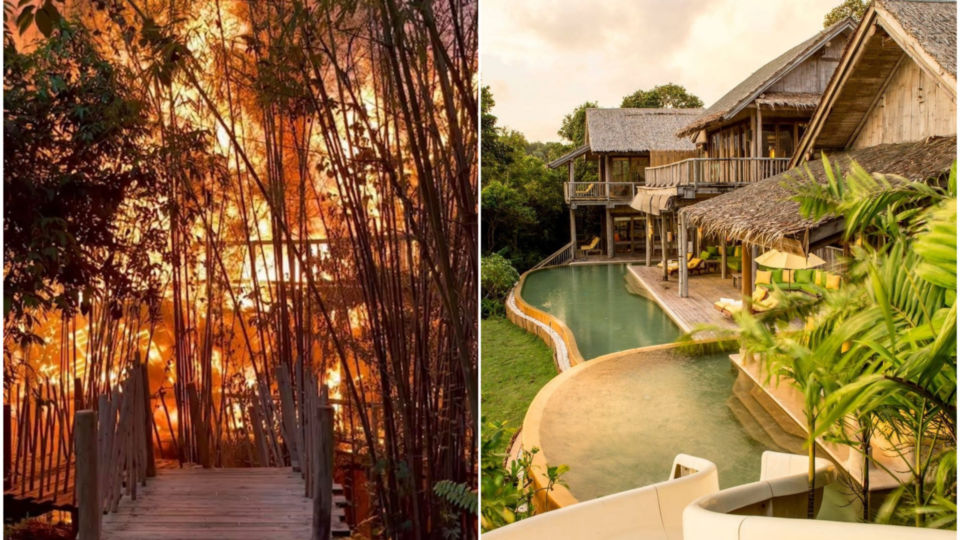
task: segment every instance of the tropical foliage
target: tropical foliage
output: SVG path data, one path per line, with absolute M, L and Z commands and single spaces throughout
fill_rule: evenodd
M 535 511 L 533 500 L 538 493 L 552 490 L 556 484 L 563 484 L 562 476 L 568 469 L 566 465 L 548 466 L 545 472 L 548 480 L 547 486 L 537 488 L 528 472 L 539 449 L 524 450 L 509 463 L 509 467 L 503 467 L 506 455 L 498 449 L 506 446 L 513 433 L 505 423 L 485 422 L 482 428 L 481 455 L 481 488 L 482 492 L 481 507 L 481 527 L 483 531 L 488 531 L 534 515 Z
M 157 200 L 163 190 L 160 184 L 160 147 L 147 141 L 149 122 L 143 100 L 132 95 L 127 86 L 130 76 L 105 58 L 95 48 L 86 29 L 58 19 L 58 32 L 30 53 L 17 50 L 10 35 L 4 38 L 4 263 L 4 329 L 25 341 L 33 337 L 31 330 L 37 311 L 56 308 L 69 313 L 90 302 L 92 286 L 113 290 L 115 298 L 133 297 L 156 308 L 159 302 L 158 266 L 165 242 Z M 41 9 L 36 15 L 38 22 L 48 20 Z
M 566 170 L 550 170 L 545 164 L 572 150 L 571 146 L 556 142 L 546 143 L 529 143 L 521 133 L 498 127 L 492 108 L 494 104 L 492 93 L 486 86 L 482 93 L 481 116 L 482 172 L 481 208 L 483 213 L 482 248 L 484 254 L 498 253 L 507 259 L 522 272 L 569 241 L 569 223 L 563 200 L 563 182 L 567 180 Z M 590 175 L 590 169 L 581 163 L 577 174 Z
M 845 219 L 844 241 L 851 246 L 842 288 L 827 291 L 818 302 L 804 295 L 779 293 L 781 308 L 760 316 L 738 315 L 743 348 L 758 355 L 771 373 L 789 378 L 803 394 L 809 434 L 852 446 L 870 463 L 895 475 L 901 484 L 872 515 L 868 485 L 863 486 L 864 519 L 928 527 L 954 527 L 956 519 L 956 164 L 947 181 L 913 182 L 898 177 L 870 174 L 854 163 L 846 174 L 826 161 L 827 183 L 799 182 L 795 195 L 804 216 L 815 218 L 830 214 Z M 874 459 L 871 448 L 888 447 L 898 460 L 892 467 Z M 805 321 L 801 328 L 790 322 Z
M 482 317 L 486 318 L 491 315 L 503 315 L 503 303 L 510 290 L 519 278 L 519 274 L 509 261 L 498 254 L 494 254 L 481 258 L 481 267 Z
M 826 28 L 834 24 L 847 17 L 851 17 L 858 22 L 861 19 L 869 4 L 867 0 L 843 0 L 840 4 L 832 9 L 824 16 L 823 27 Z

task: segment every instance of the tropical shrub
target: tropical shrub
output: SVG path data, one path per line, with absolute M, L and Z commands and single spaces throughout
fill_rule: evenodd
M 503 315 L 504 311 L 503 303 L 510 290 L 519 278 L 519 274 L 509 261 L 497 253 L 481 258 L 482 317 L 486 318 L 490 316 Z
M 562 476 L 568 469 L 566 465 L 547 466 L 548 485 L 538 489 L 533 484 L 533 479 L 526 473 L 539 449 L 525 450 L 505 468 L 506 453 L 496 450 L 506 446 L 514 431 L 507 428 L 506 422 L 484 422 L 482 431 L 481 450 L 481 529 L 485 532 L 535 515 L 533 500 L 538 493 L 552 490 L 557 483 L 563 485 Z
M 945 186 L 868 173 L 854 163 L 845 176 L 825 159 L 827 183 L 801 182 L 794 197 L 805 217 L 816 219 L 828 214 L 845 218 L 845 241 L 851 246 L 843 288 L 827 291 L 818 302 L 802 295 L 781 295 L 780 308 L 759 316 L 738 314 L 742 347 L 757 354 L 772 373 L 788 376 L 804 395 L 812 458 L 813 437 L 823 436 L 856 448 L 867 463 L 885 467 L 874 461 L 870 450 L 878 441 L 893 449 L 901 462 L 892 468 L 909 474 L 871 517 L 868 485 L 863 486 L 864 519 L 928 527 L 955 527 L 956 519 L 956 163 Z M 806 321 L 802 328 L 788 325 L 795 320 Z

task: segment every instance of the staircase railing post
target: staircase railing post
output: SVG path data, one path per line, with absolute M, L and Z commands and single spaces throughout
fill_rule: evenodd
M 312 540 L 328 540 L 331 535 L 331 526 L 334 443 L 333 420 L 333 411 L 329 404 L 326 387 L 324 386 L 319 398 L 320 404 L 316 409 L 316 416 L 319 435 L 317 439 L 317 449 L 319 456 L 319 462 L 314 472 L 313 531 Z
M 144 430 L 146 454 L 146 477 L 156 477 L 156 467 L 153 443 L 153 416 L 151 408 L 151 399 L 148 370 L 148 362 L 143 362 L 139 364 L 142 384 L 145 420 Z
M 81 410 L 76 413 L 75 418 L 76 484 L 76 498 L 78 507 L 78 531 L 80 540 L 99 540 L 101 536 L 101 514 L 99 491 L 98 467 L 97 430 L 97 417 L 95 412 L 91 410 Z

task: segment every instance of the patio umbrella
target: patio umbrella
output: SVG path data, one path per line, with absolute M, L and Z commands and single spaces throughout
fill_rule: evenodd
M 822 258 L 812 253 L 805 257 L 798 255 L 773 249 L 764 253 L 756 258 L 756 263 L 767 267 L 787 269 L 802 269 L 813 268 L 824 264 L 826 262 Z

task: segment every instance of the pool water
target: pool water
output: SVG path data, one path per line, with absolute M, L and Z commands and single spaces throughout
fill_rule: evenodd
M 786 451 L 751 437 L 730 408 L 737 371 L 725 353 L 690 357 L 668 349 L 626 354 L 587 365 L 548 396 L 540 421 L 540 448 L 550 465 L 569 465 L 563 481 L 578 500 L 586 500 L 667 480 L 674 457 L 681 452 L 710 460 L 718 466 L 720 489 L 758 481 L 763 450 Z M 525 301 L 563 321 L 573 333 L 582 356 L 587 359 L 629 349 L 674 342 L 681 332 L 655 302 L 627 291 L 626 264 L 568 266 L 534 272 L 527 276 L 521 294 Z M 827 487 L 819 519 L 856 521 L 859 511 L 852 495 L 841 481 Z
M 540 434 L 543 453 L 550 464 L 567 464 L 571 469 L 564 475 L 571 493 L 581 501 L 667 480 L 674 457 L 680 452 L 711 460 L 717 465 L 721 488 L 752 482 L 759 478 L 761 453 L 769 449 L 749 436 L 726 405 L 736 376 L 735 370 L 724 353 L 690 358 L 671 351 L 652 351 L 605 360 L 576 374 L 550 396 L 543 412 Z
M 626 264 L 597 264 L 568 266 L 534 272 L 527 276 L 521 294 L 524 300 L 532 306 L 542 310 L 564 322 L 574 334 L 581 356 L 587 360 L 613 352 L 634 348 L 673 342 L 682 332 L 654 301 L 629 293 L 625 286 Z

